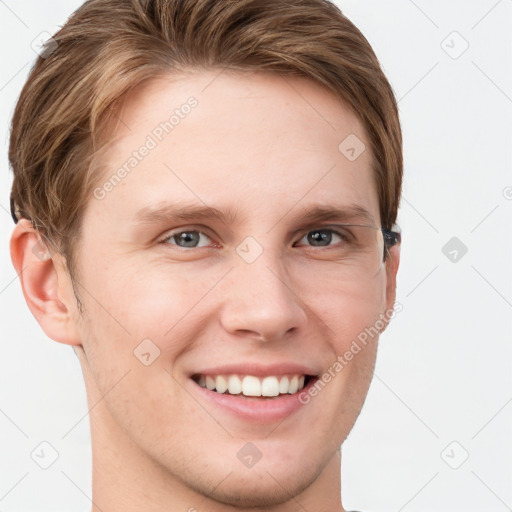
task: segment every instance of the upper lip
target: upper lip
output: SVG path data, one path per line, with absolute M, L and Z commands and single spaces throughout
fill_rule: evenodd
M 305 375 L 316 376 L 317 372 L 313 369 L 304 365 L 291 363 L 276 363 L 269 365 L 264 365 L 256 363 L 242 363 L 225 365 L 196 370 L 189 376 L 198 375 L 243 375 L 248 375 L 260 377 L 270 376 L 293 375 Z

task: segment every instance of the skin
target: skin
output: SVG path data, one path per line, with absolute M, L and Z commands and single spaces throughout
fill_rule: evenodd
M 32 249 L 39 238 L 25 219 L 16 226 L 11 241 L 11 255 L 19 276 L 28 306 L 49 338 L 74 346 L 81 362 L 88 396 L 93 453 L 93 512 L 190 510 L 227 511 L 242 510 L 287 512 L 302 507 L 311 512 L 344 512 L 340 497 L 340 447 L 354 424 L 364 402 L 373 373 L 377 347 L 377 336 L 310 402 L 280 422 L 248 422 L 224 411 L 199 397 L 189 373 L 229 362 L 273 363 L 287 361 L 312 367 L 319 374 L 328 369 L 362 331 L 393 307 L 400 250 L 391 248 L 391 257 L 376 272 L 357 281 L 340 279 L 336 253 L 307 244 L 304 234 L 334 222 L 322 222 L 299 233 L 298 209 L 318 204 L 359 205 L 370 212 L 380 227 L 380 218 L 369 143 L 358 116 L 330 92 L 309 79 L 264 73 L 236 74 L 216 70 L 154 79 L 127 96 L 107 150 L 96 157 L 105 182 L 172 110 L 194 95 L 199 105 L 102 200 L 91 197 L 85 211 L 77 259 L 77 287 L 84 310 L 81 316 L 65 264 L 59 253 L 37 258 Z M 180 203 L 236 209 L 238 221 L 225 223 L 212 219 L 135 224 L 134 213 L 146 206 Z M 204 231 L 199 247 L 181 249 L 165 235 L 175 229 Z M 354 161 L 350 161 L 337 149 L 341 141 L 353 132 L 368 148 Z M 160 356 L 147 367 L 132 352 L 147 337 L 159 348 Z M 260 244 L 263 253 L 249 264 L 234 250 L 249 235 Z M 238 451 L 250 441 L 263 453 L 258 463 L 247 469 L 236 456 Z

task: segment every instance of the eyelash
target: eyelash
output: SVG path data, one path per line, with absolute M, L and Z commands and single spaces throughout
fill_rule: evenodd
M 186 233 L 198 233 L 210 238 L 210 236 L 204 232 L 198 229 L 181 229 L 183 230 L 171 232 L 167 234 L 162 238 L 158 241 L 163 245 L 170 245 L 175 247 L 179 250 L 188 252 L 194 249 L 204 249 L 208 247 L 182 247 L 176 244 L 172 244 L 167 242 L 169 240 L 181 234 Z M 305 237 L 312 232 L 325 231 L 331 232 L 342 239 L 342 241 L 348 242 L 348 235 L 342 233 L 338 231 L 327 226 L 323 227 L 323 226 L 308 231 L 303 234 L 299 241 Z M 325 247 L 317 247 L 323 249 L 329 249 L 335 247 L 335 246 L 330 245 Z M 307 247 L 316 248 L 311 245 Z

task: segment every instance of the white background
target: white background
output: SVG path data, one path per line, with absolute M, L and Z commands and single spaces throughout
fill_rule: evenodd
M 512 139 L 512 0 L 387 0 L 338 0 L 338 4 L 370 40 L 397 95 L 404 131 L 405 179 L 399 221 L 404 234 L 397 297 L 403 308 L 381 339 L 375 377 L 360 418 L 343 448 L 343 499 L 346 509 L 406 512 L 497 512 L 512 510 Z M 42 31 L 53 33 L 82 2 L 75 0 L 0 0 L 0 130 L 2 147 L 0 161 L 0 234 L 1 238 L 0 311 L 2 329 L 0 367 L 0 512 L 89 511 L 91 491 L 91 454 L 86 400 L 80 367 L 72 349 L 49 340 L 32 317 L 26 305 L 8 254 L 8 240 L 14 224 L 8 213 L 11 178 L 7 157 L 8 125 L 16 100 L 36 55 L 30 44 Z M 59 459 L 44 471 L 29 456 L 42 440 L 57 448 Z M 454 263 L 441 250 L 455 236 L 469 249 Z

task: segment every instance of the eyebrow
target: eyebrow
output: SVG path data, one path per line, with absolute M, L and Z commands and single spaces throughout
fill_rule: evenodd
M 314 205 L 310 207 L 299 209 L 296 217 L 302 222 L 312 223 L 326 221 L 351 222 L 365 222 L 375 226 L 375 220 L 372 214 L 366 209 L 359 205 L 350 205 L 337 207 L 328 205 Z
M 136 224 L 150 224 L 164 222 L 188 221 L 201 220 L 217 220 L 225 224 L 235 224 L 241 220 L 236 211 L 230 208 L 223 210 L 205 205 L 166 205 L 164 206 L 146 206 L 137 211 L 134 218 Z M 318 205 L 297 209 L 298 213 L 293 216 L 298 222 L 311 224 L 317 222 L 328 221 L 355 222 L 365 222 L 375 226 L 375 220 L 372 214 L 362 206 L 356 205 L 341 206 L 323 205 Z M 291 210 L 278 221 L 282 220 L 289 214 Z
M 140 224 L 148 224 L 169 221 L 188 221 L 204 219 L 214 220 L 218 220 L 224 223 L 228 223 L 235 224 L 238 220 L 238 215 L 234 210 L 228 209 L 223 211 L 216 208 L 204 205 L 188 205 L 184 206 L 172 205 L 159 206 L 161 207 L 148 206 L 141 208 L 135 215 L 135 223 Z

